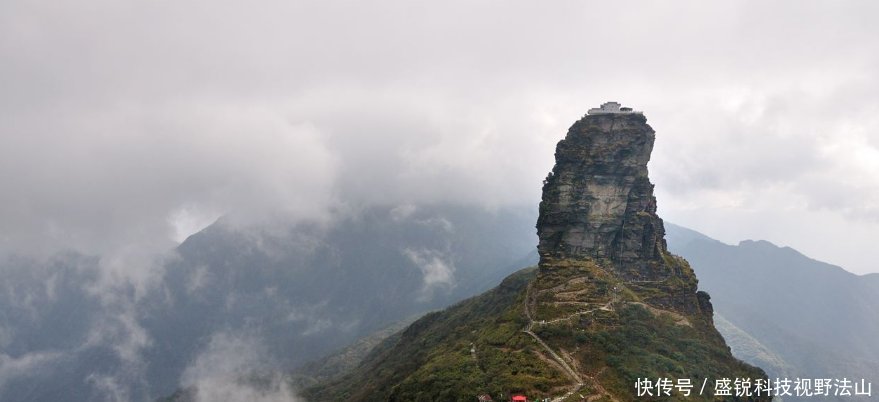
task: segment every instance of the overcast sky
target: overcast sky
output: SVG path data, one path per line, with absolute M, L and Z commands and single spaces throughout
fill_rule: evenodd
M 644 111 L 658 137 L 650 168 L 663 218 L 733 244 L 743 239 L 766 239 L 858 273 L 877 272 L 875 245 L 879 232 L 879 77 L 879 2 L 717 1 L 642 2 L 532 1 L 331 2 L 327 1 L 100 1 L 54 2 L 9 0 L 0 2 L 0 248 L 6 251 L 48 251 L 67 247 L 100 254 L 117 248 L 179 240 L 228 211 L 249 214 L 281 210 L 295 217 L 321 216 L 330 205 L 459 201 L 493 206 L 536 205 L 542 180 L 552 167 L 554 145 L 587 109 L 612 99 Z

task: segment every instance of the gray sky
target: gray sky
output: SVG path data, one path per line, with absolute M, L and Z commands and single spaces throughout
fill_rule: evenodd
M 325 1 L 112 1 L 46 2 L 13 0 L 0 3 L 0 246 L 6 250 L 49 251 L 64 247 L 102 253 L 134 245 L 161 248 L 168 239 L 179 239 L 228 211 L 252 215 L 279 209 L 295 217 L 321 216 L 329 206 L 376 202 L 464 201 L 490 205 L 537 205 L 541 181 L 552 165 L 554 146 L 574 120 L 603 101 L 616 100 L 645 112 L 658 137 L 650 167 L 663 218 L 731 243 L 748 238 L 770 240 L 859 273 L 876 272 L 874 239 L 879 235 L 879 30 L 877 2 L 754 1 L 608 2 L 562 1 L 331 2 Z

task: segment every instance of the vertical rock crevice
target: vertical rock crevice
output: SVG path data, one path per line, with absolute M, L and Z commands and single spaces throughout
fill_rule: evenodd
M 665 263 L 666 248 L 663 222 L 656 214 L 656 200 L 653 194 L 653 184 L 649 181 L 647 166 L 656 135 L 641 113 L 587 115 L 573 125 L 556 149 L 556 165 L 545 181 L 537 226 L 542 269 L 551 269 L 554 261 L 561 259 L 588 259 L 597 261 L 624 280 L 639 281 L 666 279 L 670 271 Z

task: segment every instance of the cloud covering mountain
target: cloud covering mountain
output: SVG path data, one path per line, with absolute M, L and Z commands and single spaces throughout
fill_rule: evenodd
M 792 246 L 857 272 L 873 272 L 870 237 L 879 230 L 878 134 L 879 53 L 875 3 L 736 2 L 727 4 L 684 1 L 677 5 L 562 2 L 547 5 L 530 2 L 387 2 L 260 1 L 246 6 L 229 1 L 149 3 L 92 0 L 64 5 L 9 0 L 0 5 L 0 112 L 0 249 L 49 253 L 68 247 L 90 254 L 133 254 L 123 250 L 168 250 L 167 238 L 179 241 L 227 212 L 262 221 L 267 210 L 280 211 L 292 218 L 319 217 L 339 205 L 454 201 L 490 205 L 535 205 L 540 181 L 551 167 L 551 150 L 567 123 L 604 100 L 618 100 L 647 112 L 661 138 L 651 165 L 663 215 L 729 241 L 753 236 Z

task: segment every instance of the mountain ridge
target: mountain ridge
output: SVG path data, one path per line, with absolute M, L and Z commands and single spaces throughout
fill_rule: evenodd
M 741 242 L 737 245 L 730 245 L 703 235 L 688 242 L 668 243 L 674 253 L 686 256 L 700 276 L 702 286 L 710 291 L 718 307 L 717 313 L 758 341 L 787 363 L 784 371 L 770 365 L 765 367 L 772 377 L 798 376 L 805 378 L 865 378 L 879 374 L 879 341 L 879 327 L 874 319 L 879 313 L 879 289 L 871 279 L 879 276 L 874 274 L 858 275 L 831 264 L 811 258 L 792 248 L 775 246 L 771 243 Z M 675 233 L 682 228 L 670 225 L 669 230 L 675 238 L 681 239 L 695 232 L 686 228 L 685 233 Z M 743 344 L 733 344 L 733 351 L 739 353 L 754 346 Z
M 532 212 L 524 209 L 487 209 L 472 205 L 379 205 L 348 212 L 327 226 L 274 223 L 268 227 L 240 227 L 221 220 L 182 242 L 175 256 L 157 265 L 156 282 L 137 295 L 126 281 L 118 287 L 102 286 L 102 259 L 68 252 L 44 262 L 23 258 L 0 260 L 2 313 L 0 317 L 0 364 L 10 370 L 0 373 L 0 400 L 19 400 L 19 396 L 35 402 L 64 400 L 101 401 L 123 394 L 132 401 L 148 400 L 199 384 L 205 375 L 229 375 L 250 369 L 286 372 L 405 318 L 441 308 L 490 288 L 528 259 L 536 239 L 529 229 L 533 224 Z M 228 351 L 227 364 L 218 368 L 233 373 L 199 372 L 199 362 Z M 241 356 L 241 349 L 254 355 Z
M 537 224 L 539 268 L 511 275 L 496 289 L 440 312 L 432 313 L 412 324 L 400 337 L 376 351 L 343 379 L 305 391 L 310 400 L 392 401 L 467 400 L 483 393 L 501 396 L 525 392 L 531 399 L 625 401 L 635 400 L 634 387 L 638 378 L 688 378 L 698 381 L 724 377 L 765 378 L 765 373 L 734 358 L 713 324 L 713 310 L 707 294 L 697 290 L 697 279 L 685 260 L 667 252 L 662 221 L 656 215 L 656 202 L 646 169 L 655 136 L 642 114 L 587 115 L 575 123 L 556 149 L 556 165 L 545 181 Z M 770 400 L 766 395 L 731 399 Z M 694 399 L 714 399 L 707 395 L 696 395 Z M 404 354 L 412 360 L 399 359 Z

